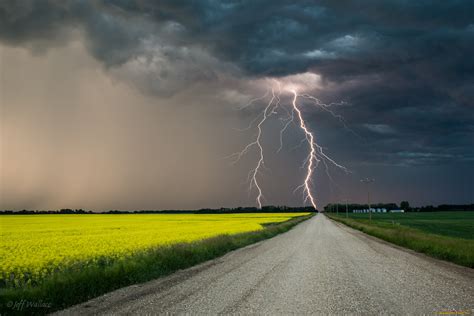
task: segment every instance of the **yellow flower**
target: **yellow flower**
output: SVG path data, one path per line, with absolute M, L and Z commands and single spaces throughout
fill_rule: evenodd
M 308 213 L 275 213 L 271 214 L 167 214 L 59 215 L 16 215 L 0 217 L 0 237 L 2 241 L 0 245 L 0 280 L 5 283 L 19 285 L 28 282 L 37 282 L 55 272 L 71 266 L 98 264 L 106 264 L 111 261 L 126 257 L 143 250 L 153 247 L 200 240 L 223 234 L 235 234 L 263 229 L 262 224 L 285 221 L 296 216 L 306 215 Z

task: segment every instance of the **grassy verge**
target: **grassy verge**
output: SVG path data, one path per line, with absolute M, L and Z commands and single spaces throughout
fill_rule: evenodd
M 0 288 L 0 315 L 31 313 L 42 314 L 53 312 L 85 301 L 116 289 L 129 285 L 143 282 L 167 275 L 171 273 L 223 255 L 228 252 L 247 245 L 266 239 L 287 231 L 299 223 L 313 216 L 309 215 L 294 218 L 285 222 L 265 226 L 263 230 L 233 235 L 223 235 L 200 241 L 189 243 L 176 244 L 170 246 L 153 248 L 124 259 L 99 266 L 94 266 L 55 274 L 37 286 L 27 286 L 15 288 Z
M 441 259 L 472 268 L 474 268 L 474 240 L 438 235 L 429 233 L 416 229 L 400 225 L 372 220 L 347 218 L 333 214 L 327 214 L 325 215 L 334 220 L 373 236 L 395 244 L 401 246 L 429 255 L 436 258 Z

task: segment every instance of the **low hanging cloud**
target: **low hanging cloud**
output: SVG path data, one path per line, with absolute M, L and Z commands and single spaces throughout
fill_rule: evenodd
M 393 134 L 397 132 L 390 126 L 386 124 L 364 124 L 364 127 L 373 132 L 380 134 Z

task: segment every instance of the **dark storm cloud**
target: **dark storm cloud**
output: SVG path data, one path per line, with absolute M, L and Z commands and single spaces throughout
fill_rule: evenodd
M 430 158 L 432 162 L 445 161 L 449 152 L 457 159 L 473 160 L 474 38 L 474 2 L 469 0 L 433 1 L 392 0 L 340 1 L 182 1 L 124 1 L 58 1 L 11 1 L 0 2 L 0 38 L 8 44 L 28 46 L 37 51 L 68 41 L 68 33 L 77 30 L 84 33 L 91 54 L 109 68 L 120 68 L 118 76 L 132 81 L 142 90 L 159 94 L 169 94 L 198 81 L 218 79 L 220 73 L 237 72 L 246 77 L 280 76 L 309 71 L 319 73 L 328 88 L 321 93 L 328 99 L 347 99 L 352 106 L 344 109 L 347 120 L 371 144 L 377 144 L 380 155 L 389 155 L 386 161 L 420 157 Z M 335 142 L 346 146 L 347 140 L 343 137 Z M 369 159 L 361 153 L 359 159 Z
M 249 73 L 258 74 L 288 74 L 313 69 L 320 71 L 332 78 L 393 71 L 400 66 L 417 65 L 425 70 L 452 70 L 443 74 L 450 79 L 453 71 L 471 77 L 473 65 L 472 57 L 463 60 L 463 68 L 459 65 L 460 57 L 469 57 L 473 51 L 474 27 L 474 4 L 470 1 L 376 1 L 271 1 L 112 1 L 55 1 L 11 0 L 0 3 L 0 36 L 8 42 L 15 44 L 41 40 L 51 41 L 65 39 L 60 35 L 73 28 L 83 29 L 89 38 L 91 51 L 97 58 L 108 64 L 120 63 L 137 56 L 141 40 L 155 36 L 165 44 L 169 42 L 174 46 L 198 46 L 209 50 L 213 55 L 236 64 Z M 161 34 L 166 27 L 176 29 L 170 36 Z
M 35 49 L 41 49 L 49 45 L 57 45 L 70 39 L 70 32 L 77 30 L 85 32 L 89 48 L 93 56 L 108 65 L 112 65 L 122 63 L 137 55 L 142 47 L 139 42 L 149 35 L 148 34 L 156 29 L 158 25 L 147 23 L 146 19 L 132 10 L 129 12 L 114 4 L 100 1 L 41 1 L 29 0 L 11 1 L 0 2 L 0 37 L 9 44 L 20 45 L 24 44 L 30 45 Z

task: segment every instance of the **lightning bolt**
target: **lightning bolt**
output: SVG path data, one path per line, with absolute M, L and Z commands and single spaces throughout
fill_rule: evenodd
M 244 149 L 239 152 L 233 154 L 228 157 L 236 157 L 234 163 L 238 162 L 252 147 L 256 147 L 258 154 L 258 159 L 255 168 L 251 169 L 249 173 L 248 180 L 250 180 L 249 193 L 254 186 L 257 191 L 256 203 L 261 210 L 262 206 L 262 199 L 264 198 L 262 190 L 260 185 L 258 181 L 258 176 L 260 172 L 261 168 L 265 166 L 265 162 L 264 153 L 263 147 L 261 143 L 262 131 L 262 126 L 270 115 L 273 113 L 274 109 L 279 106 L 280 98 L 275 94 L 275 90 L 273 89 L 271 90 L 272 96 L 270 100 L 262 112 L 257 118 L 261 116 L 263 117 L 260 120 L 257 125 L 257 134 L 254 140 L 244 147 Z M 268 92 L 264 96 L 251 100 L 252 102 L 263 99 L 267 96 Z M 272 104 L 276 98 L 277 102 L 272 110 Z M 250 123 L 249 128 L 251 128 L 251 125 L 256 121 L 255 119 Z M 251 103 L 249 102 L 245 107 L 249 106 Z
M 294 122 L 294 109 L 292 109 L 291 114 L 291 116 L 289 113 L 289 117 L 286 122 L 284 126 L 280 131 L 280 146 L 277 151 L 277 153 L 281 151 L 283 147 L 283 135 L 285 131 L 286 131 L 290 124 Z
M 304 137 L 298 147 L 306 143 L 309 148 L 308 154 L 301 167 L 306 170 L 304 181 L 293 192 L 303 189 L 304 203 L 309 203 L 317 210 L 317 200 L 313 192 L 313 180 L 315 171 L 322 161 L 329 179 L 333 182 L 329 169 L 328 163 L 342 170 L 347 173 L 351 173 L 348 169 L 334 160 L 325 153 L 322 146 L 317 143 L 315 134 L 308 127 L 299 103 L 298 98 L 308 99 L 314 104 L 340 121 L 345 129 L 355 134 L 346 124 L 344 118 L 331 110 L 330 107 L 334 105 L 339 105 L 344 103 L 335 103 L 325 104 L 315 97 L 308 94 L 298 94 L 296 89 L 284 89 L 292 93 L 291 111 L 281 105 L 281 100 L 282 88 L 279 81 L 273 80 L 278 86 L 277 94 L 274 88 L 267 90 L 265 94 L 259 97 L 252 99 L 245 105 L 240 107 L 241 110 L 252 105 L 256 102 L 266 99 L 271 90 L 271 98 L 263 109 L 250 123 L 245 129 L 239 131 L 249 130 L 258 121 L 256 126 L 257 132 L 253 140 L 249 143 L 240 151 L 232 154 L 227 157 L 234 157 L 233 163 L 236 163 L 246 154 L 255 147 L 257 152 L 257 159 L 255 167 L 249 171 L 247 179 L 249 183 L 249 193 L 255 188 L 257 193 L 256 200 L 259 209 L 262 207 L 262 201 L 264 197 L 263 191 L 259 181 L 260 170 L 265 167 L 265 159 L 264 150 L 262 143 L 263 125 L 270 116 L 278 114 L 276 110 L 281 107 L 285 110 L 288 115 L 286 119 L 281 119 L 284 123 L 280 133 L 280 145 L 277 152 L 281 151 L 283 147 L 283 136 L 285 132 L 293 122 L 304 133 Z
M 312 176 L 315 167 L 319 162 L 316 152 L 316 146 L 315 139 L 313 133 L 309 131 L 307 127 L 301 111 L 297 105 L 297 101 L 298 95 L 295 90 L 291 90 L 294 96 L 292 101 L 292 105 L 293 109 L 297 114 L 300 124 L 299 126 L 304 133 L 310 148 L 310 151 L 307 157 L 307 162 L 304 163 L 307 164 L 307 169 L 306 176 L 304 182 L 300 187 L 304 187 L 305 201 L 309 200 L 314 208 L 317 209 L 316 202 L 311 190 Z
M 332 103 L 329 105 L 322 103 L 319 99 L 307 94 L 300 95 L 294 90 L 290 90 L 293 94 L 292 106 L 297 115 L 300 124 L 299 125 L 300 129 L 305 133 L 305 139 L 309 145 L 310 151 L 307 157 L 303 163 L 302 167 L 306 166 L 306 175 L 303 184 L 299 186 L 295 189 L 295 193 L 298 189 L 303 189 L 305 198 L 305 202 L 310 201 L 312 206 L 316 209 L 317 207 L 315 198 L 312 192 L 312 182 L 314 170 L 318 167 L 319 163 L 322 161 L 325 167 L 326 174 L 331 181 L 334 182 L 329 172 L 328 162 L 346 173 L 351 173 L 348 169 L 331 158 L 324 152 L 323 147 L 318 144 L 314 135 L 307 126 L 302 112 L 299 107 L 297 101 L 298 97 L 310 99 L 318 106 L 330 113 L 333 117 L 338 118 L 347 130 L 352 131 L 347 126 L 342 116 L 336 114 L 327 108 L 331 105 L 341 103 Z
M 339 102 L 334 102 L 327 104 L 324 103 L 319 99 L 311 95 L 307 94 L 306 94 L 301 95 L 301 96 L 310 100 L 317 106 L 324 111 L 328 113 L 333 117 L 337 119 L 338 119 L 345 129 L 353 134 L 359 138 L 363 138 L 353 130 L 347 126 L 346 122 L 343 116 L 340 115 L 335 113 L 334 111 L 330 110 L 330 107 L 336 105 L 342 105 L 347 104 L 343 101 Z

